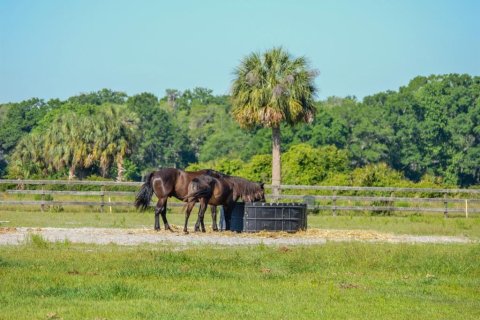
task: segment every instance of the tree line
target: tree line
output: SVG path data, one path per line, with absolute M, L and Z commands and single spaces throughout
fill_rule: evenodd
M 232 98 L 227 95 L 216 95 L 205 87 L 182 91 L 170 89 L 160 98 L 151 93 L 142 93 L 132 96 L 108 89 L 77 95 L 64 100 L 52 99 L 47 101 L 35 98 L 15 103 L 0 104 L 0 176 L 4 178 L 62 178 L 140 180 L 143 174 L 160 167 L 196 168 L 210 166 L 228 173 L 240 174 L 248 178 L 268 182 L 271 177 L 271 152 L 272 130 L 254 124 L 247 130 L 240 128 L 232 116 Z M 418 76 L 398 90 L 377 93 L 359 101 L 354 97 L 333 97 L 312 103 L 316 112 L 312 123 L 293 126 L 281 124 L 282 183 L 309 184 L 367 185 L 425 183 L 467 187 L 480 184 L 480 77 L 463 74 Z

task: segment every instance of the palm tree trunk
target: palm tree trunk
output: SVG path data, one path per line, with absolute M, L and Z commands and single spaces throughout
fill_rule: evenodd
M 73 180 L 75 177 L 75 166 L 71 165 L 73 166 L 70 166 L 69 171 L 69 175 L 68 180 Z
M 280 143 L 281 145 L 280 138 L 281 138 L 280 131 L 280 126 L 276 127 L 272 127 L 272 191 L 273 197 L 279 197 L 280 193 L 281 173 L 281 152 Z
M 119 157 L 119 159 L 117 161 L 117 181 L 120 182 L 123 180 L 124 167 L 123 166 L 123 157 Z

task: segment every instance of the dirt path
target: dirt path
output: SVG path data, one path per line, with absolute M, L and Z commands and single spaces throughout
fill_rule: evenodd
M 188 245 L 211 244 L 231 246 L 263 244 L 268 245 L 301 245 L 324 244 L 328 241 L 338 241 L 342 242 L 349 241 L 375 242 L 392 243 L 473 243 L 477 242 L 464 237 L 442 236 L 431 236 L 397 235 L 364 230 L 339 230 L 313 229 L 293 234 L 284 233 L 262 232 L 254 234 L 248 233 L 239 234 L 230 232 L 212 233 L 214 232 L 200 233 L 193 233 L 186 235 L 181 232 L 169 232 L 165 231 L 155 232 L 150 229 L 124 229 L 102 228 L 0 228 L 0 245 L 16 245 L 24 243 L 31 234 L 38 234 L 50 242 L 67 240 L 73 243 L 107 244 L 112 243 L 122 245 L 138 245 L 144 243 L 169 243 L 179 245 Z

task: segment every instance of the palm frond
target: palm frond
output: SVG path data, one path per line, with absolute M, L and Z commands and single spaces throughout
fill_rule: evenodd
M 240 64 L 234 71 L 235 78 L 232 83 L 231 96 L 233 108 L 232 113 L 237 122 L 243 127 L 250 127 L 258 125 L 269 127 L 278 127 L 282 121 L 291 124 L 312 119 L 315 113 L 314 100 L 316 89 L 314 81 L 318 73 L 315 69 L 310 69 L 307 59 L 303 57 L 294 58 L 281 47 L 276 47 L 263 53 L 253 53 L 243 58 Z

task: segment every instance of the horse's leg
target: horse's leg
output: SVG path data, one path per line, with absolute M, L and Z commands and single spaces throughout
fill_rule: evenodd
M 211 206 L 212 223 L 212 227 L 213 231 L 218 231 L 217 221 L 216 220 L 217 210 L 217 206 L 211 205 L 210 208 Z
M 200 213 L 199 219 L 200 217 L 201 229 L 204 234 L 206 231 L 205 225 L 204 223 L 204 219 L 205 213 L 208 207 L 208 201 L 205 199 L 203 199 L 203 207 Z
M 197 232 L 200 231 L 200 217 L 202 209 L 202 203 L 200 200 L 200 205 L 199 210 L 197 216 L 197 218 L 194 229 L 196 233 Z
M 160 226 L 159 217 L 161 214 L 165 227 L 165 229 L 167 230 L 173 231 L 170 227 L 166 218 L 166 212 L 167 198 L 159 198 L 159 199 L 155 208 L 155 223 L 154 228 L 157 232 L 158 231 L 160 230 Z
M 198 214 L 197 221 L 195 225 L 195 232 L 196 232 L 200 231 L 200 227 L 202 232 L 206 232 L 204 222 L 204 215 L 208 206 L 208 204 L 204 198 L 200 199 L 200 206 Z
M 184 233 L 188 234 L 188 220 L 191 212 L 194 206 L 195 206 L 195 202 L 189 202 L 186 209 L 185 216 Z
M 173 232 L 173 230 L 167 220 L 167 199 L 169 198 L 161 198 L 163 199 L 159 199 L 157 205 L 160 209 L 159 211 L 162 216 L 163 223 L 165 227 L 165 230 L 169 230 Z M 157 212 L 155 212 L 155 223 L 157 223 L 158 217 Z M 160 230 L 160 223 L 158 223 L 158 230 Z M 161 206 L 158 205 L 161 204 Z

